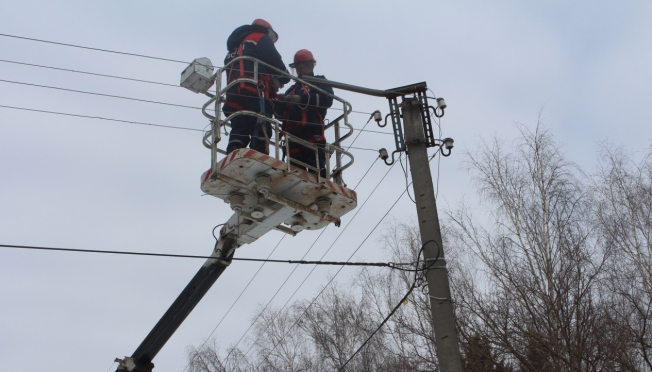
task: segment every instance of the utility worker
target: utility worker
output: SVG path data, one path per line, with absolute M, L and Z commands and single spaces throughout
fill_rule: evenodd
M 291 80 L 287 77 L 279 76 L 278 72 L 272 70 L 259 63 L 258 68 L 258 85 L 242 81 L 228 90 L 223 108 L 224 114 L 228 116 L 236 112 L 244 110 L 252 111 L 270 117 L 273 112 L 271 102 L 277 95 L 277 90 Z M 262 19 L 255 19 L 251 25 L 243 25 L 234 30 L 227 40 L 228 53 L 224 61 L 225 65 L 240 56 L 251 56 L 282 71 L 288 72 L 280 55 L 274 45 L 278 38 L 277 34 L 269 23 Z M 249 115 L 238 115 L 231 120 L 231 131 L 227 148 L 227 154 L 237 149 L 244 148 L 251 142 L 250 148 L 268 155 L 268 142 L 271 132 L 271 126 L 268 121 Z M 239 78 L 253 78 L 254 62 L 249 60 L 241 60 L 233 63 L 227 71 L 227 84 Z
M 316 145 L 321 150 L 317 151 L 318 155 L 318 165 L 314 149 L 290 140 L 289 147 L 291 164 L 306 169 L 301 165 L 291 161 L 297 160 L 319 169 L 321 177 L 326 177 L 325 156 L 325 149 L 326 140 L 324 130 L 324 120 L 328 108 L 333 104 L 333 98 L 312 88 L 307 85 L 297 82 L 286 91 L 284 95 L 280 95 L 275 108 L 275 115 L 282 120 L 282 126 L 283 130 L 296 137 Z M 301 49 L 294 56 L 294 60 L 290 67 L 296 70 L 298 77 L 307 76 L 313 76 L 325 80 L 325 76 L 315 76 L 313 71 L 317 61 L 309 50 Z M 331 86 L 320 84 L 314 84 L 332 95 L 333 91 Z M 315 173 L 314 171 L 308 168 L 310 172 Z

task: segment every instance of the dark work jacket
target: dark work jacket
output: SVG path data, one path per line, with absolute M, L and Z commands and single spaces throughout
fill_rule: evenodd
M 229 37 L 227 41 L 227 54 L 224 61 L 225 65 L 238 56 L 248 56 L 256 58 L 283 71 L 288 72 L 280 55 L 269 37 L 267 28 L 257 25 L 245 25 L 237 28 Z M 227 114 L 244 108 L 242 95 L 259 96 L 259 88 L 262 90 L 265 98 L 274 98 L 278 89 L 291 80 L 286 77 L 279 77 L 277 72 L 271 71 L 263 65 L 259 65 L 259 86 L 247 83 L 237 84 L 228 91 L 224 110 Z M 250 61 L 236 61 L 227 71 L 227 83 L 242 77 L 253 78 L 254 63 Z M 276 79 L 272 79 L 271 75 L 275 75 Z
M 312 143 L 322 143 L 326 141 L 324 130 L 324 120 L 328 108 L 332 106 L 333 98 L 301 83 L 296 83 L 286 91 L 285 95 L 297 95 L 301 96 L 301 103 L 277 102 L 275 109 L 275 116 L 283 121 L 283 130 L 289 133 Z M 330 86 L 322 84 L 314 84 L 328 93 L 333 94 L 333 90 Z M 320 78 L 325 80 L 325 76 L 314 76 Z

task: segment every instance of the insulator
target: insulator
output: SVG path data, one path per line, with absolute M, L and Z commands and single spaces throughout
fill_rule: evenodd
M 316 204 L 318 208 L 318 212 L 322 214 L 329 214 L 330 212 L 330 208 L 332 203 L 330 199 L 326 198 L 321 198 L 317 199 Z
M 373 112 L 373 117 L 376 122 L 379 123 L 381 122 L 383 118 L 381 112 L 378 110 L 377 110 Z
M 257 188 L 258 192 L 262 194 L 266 199 L 269 193 L 271 181 L 271 177 L 269 175 L 265 174 L 261 174 L 256 177 Z
M 451 138 L 445 138 L 443 141 L 443 143 L 444 145 L 447 150 L 451 150 L 453 148 L 454 144 L 454 140 Z
M 389 157 L 388 152 L 385 148 L 381 148 L 379 151 L 379 156 L 382 160 L 386 160 Z
M 438 107 L 443 110 L 444 108 L 445 110 L 447 106 L 444 99 L 440 97 L 436 99 Z
M 292 231 L 299 232 L 303 230 L 307 222 L 303 217 L 299 215 L 296 215 L 292 217 L 291 227 L 290 227 Z
M 244 195 L 243 195 L 239 193 L 234 193 L 229 196 L 229 202 L 232 210 L 237 211 L 241 211 L 243 207 L 244 201 Z

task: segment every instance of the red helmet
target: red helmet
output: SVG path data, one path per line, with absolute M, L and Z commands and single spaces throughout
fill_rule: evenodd
M 313 55 L 309 50 L 305 49 L 300 49 L 302 50 L 297 51 L 294 56 L 294 62 L 289 67 L 294 68 L 297 64 L 307 62 L 315 62 L 316 64 L 316 61 L 313 56 Z
M 265 27 L 268 29 L 268 35 L 272 40 L 275 43 L 278 39 L 278 35 L 274 30 L 271 24 L 265 20 L 263 19 L 255 19 L 252 23 L 252 25 L 257 25 Z

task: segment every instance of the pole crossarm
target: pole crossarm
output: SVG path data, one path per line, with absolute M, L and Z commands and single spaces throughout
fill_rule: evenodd
M 303 76 L 302 79 L 308 82 L 317 84 L 328 85 L 334 88 L 340 89 L 362 94 L 387 98 L 391 98 L 424 92 L 427 90 L 427 86 L 425 82 L 418 83 L 386 90 L 380 90 L 362 87 L 344 83 L 337 82 L 330 80 L 326 80 L 308 76 Z

